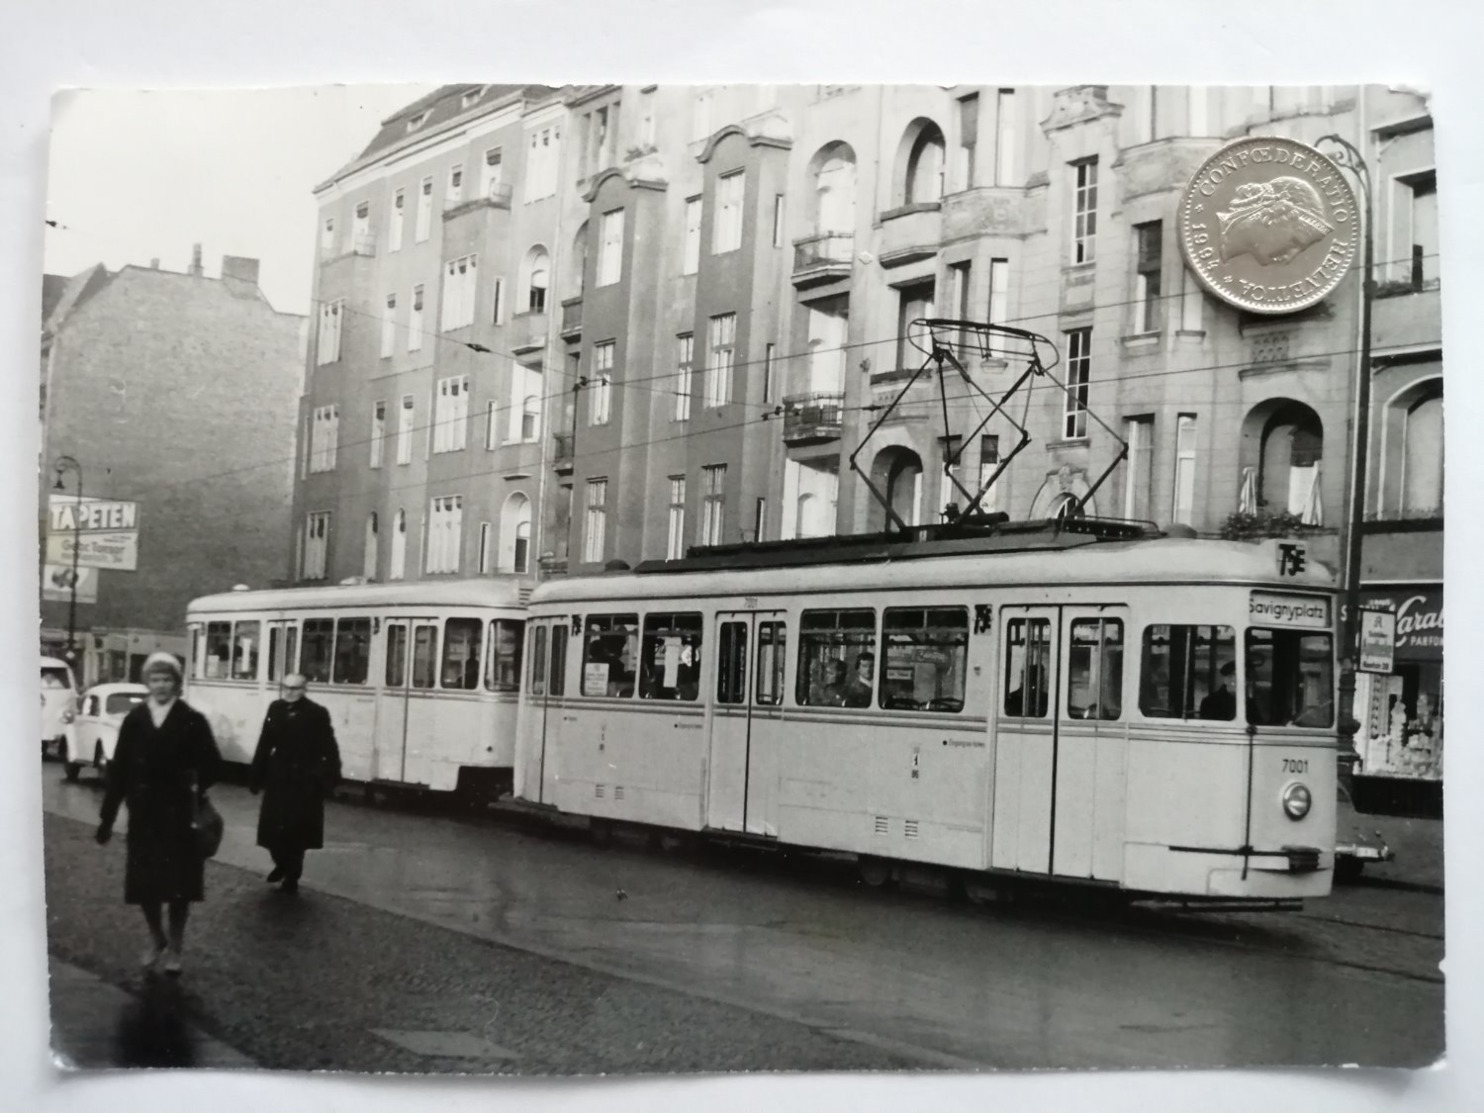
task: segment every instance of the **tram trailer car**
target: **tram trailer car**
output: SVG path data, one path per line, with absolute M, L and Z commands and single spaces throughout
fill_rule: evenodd
M 1154 536 L 1104 542 L 1094 526 L 1047 525 L 985 538 L 849 546 L 847 540 L 757 549 L 698 549 L 685 559 L 543 584 L 531 596 L 515 772 L 516 798 L 592 819 L 601 829 L 622 823 L 855 856 L 877 873 L 925 864 L 961 871 L 970 883 L 1080 882 L 1119 889 L 1131 898 L 1201 899 L 1215 906 L 1294 901 L 1329 894 L 1333 871 L 1336 783 L 1333 577 L 1290 542 L 1243 543 Z
M 464 793 L 483 800 L 510 790 L 528 582 L 516 579 L 481 578 L 457 581 L 353 585 L 275 590 L 237 590 L 196 599 L 188 608 L 190 648 L 185 697 L 208 717 L 225 761 L 242 767 L 251 763 L 268 704 L 277 697 L 283 675 L 296 672 L 306 675 L 312 699 L 329 709 L 339 745 L 344 779 L 365 784 Z

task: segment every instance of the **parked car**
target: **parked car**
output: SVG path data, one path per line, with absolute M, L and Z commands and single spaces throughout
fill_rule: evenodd
M 84 693 L 81 703 L 81 711 L 73 725 L 75 746 L 63 756 L 68 781 L 76 781 L 84 765 L 91 764 L 101 775 L 114 755 L 120 725 L 124 716 L 148 696 L 147 687 L 136 683 L 110 683 L 96 685 Z
M 42 722 L 41 741 L 43 757 L 53 752 L 60 757 L 66 754 L 77 710 L 77 696 L 75 678 L 69 664 L 61 659 L 42 657 L 40 663 L 41 718 Z

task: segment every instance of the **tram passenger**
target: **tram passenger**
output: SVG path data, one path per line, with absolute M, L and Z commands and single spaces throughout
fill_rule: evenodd
M 811 704 L 826 706 L 845 706 L 845 682 L 847 671 L 847 665 L 843 659 L 832 659 L 824 662 L 823 666 L 824 682 L 814 688 L 811 697 Z
M 843 686 L 843 706 L 859 708 L 869 706 L 872 700 L 875 656 L 871 651 L 860 653 L 856 661 L 856 674 Z
M 1234 683 L 1235 667 L 1233 662 L 1228 661 L 1219 668 L 1220 684 L 1202 700 L 1199 709 L 1199 718 L 1211 720 L 1232 720 L 1236 713 L 1236 699 L 1231 687 Z
M 1022 684 L 1006 696 L 1005 712 L 1007 716 L 1044 717 L 1047 709 L 1047 694 L 1044 684 L 1044 672 L 1039 664 L 1031 663 L 1026 668 L 1022 677 Z M 1028 694 L 1029 702 L 1025 701 Z

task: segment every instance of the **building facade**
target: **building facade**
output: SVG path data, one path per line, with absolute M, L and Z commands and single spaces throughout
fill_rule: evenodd
M 282 582 L 288 556 L 297 386 L 303 359 L 303 317 L 277 312 L 258 290 L 258 260 L 225 256 L 219 279 L 204 276 L 199 245 L 185 274 L 130 265 L 112 274 L 99 265 L 49 289 L 42 338 L 41 538 L 45 547 L 48 501 L 61 483 L 62 495 L 77 496 L 77 470 L 54 471 L 56 459 L 69 455 L 81 468 L 83 498 L 135 502 L 138 510 L 137 570 L 97 570 L 96 602 L 78 602 L 76 632 L 82 678 L 88 683 L 137 677 L 144 658 L 156 648 L 185 653 L 185 605 L 196 596 L 242 584 L 262 587 Z M 43 653 L 62 654 L 68 645 L 69 595 L 54 592 L 41 602 Z

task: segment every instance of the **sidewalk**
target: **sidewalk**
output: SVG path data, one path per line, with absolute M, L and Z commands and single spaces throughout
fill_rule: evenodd
M 178 992 L 166 981 L 152 982 L 142 997 L 133 995 L 87 971 L 50 956 L 49 960 L 52 1015 L 51 1047 L 58 1064 L 70 1070 L 142 1068 L 251 1069 L 258 1065 L 245 1055 L 189 1023 L 180 1009 Z

